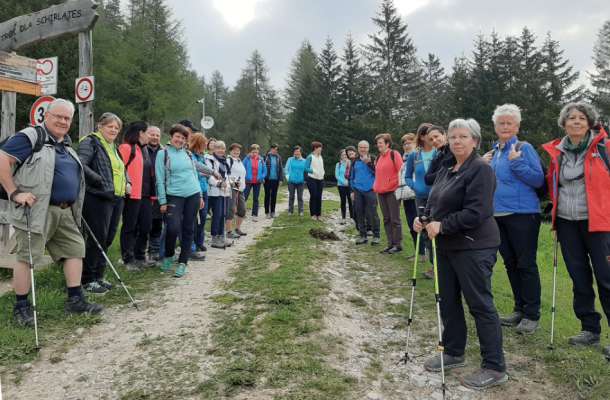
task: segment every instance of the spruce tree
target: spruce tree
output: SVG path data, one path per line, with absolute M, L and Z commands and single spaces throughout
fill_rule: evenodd
M 607 20 L 599 30 L 597 40 L 594 47 L 593 54 L 593 58 L 595 71 L 590 74 L 590 80 L 593 88 L 591 96 L 592 103 L 597 107 L 605 121 L 606 125 L 610 120 L 610 20 Z

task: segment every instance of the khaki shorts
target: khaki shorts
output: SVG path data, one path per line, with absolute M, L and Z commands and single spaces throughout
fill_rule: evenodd
M 244 218 L 246 214 L 246 205 L 244 196 L 242 191 L 232 197 L 227 199 L 226 220 L 233 220 L 235 216 L 242 218 Z M 234 202 L 237 201 L 237 204 Z
M 47 217 L 44 238 L 42 234 L 31 233 L 31 240 L 32 254 L 34 265 L 40 265 L 45 251 L 45 245 L 49 254 L 56 263 L 64 259 L 79 258 L 84 258 L 85 254 L 85 245 L 84 240 L 74 220 L 71 208 L 62 209 L 55 206 L 49 206 Z M 29 257 L 28 236 L 26 231 L 15 228 L 15 237 L 17 245 L 17 252 L 16 257 L 17 261 L 23 262 L 29 264 Z

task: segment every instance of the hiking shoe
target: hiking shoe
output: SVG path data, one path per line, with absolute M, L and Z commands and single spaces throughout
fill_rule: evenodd
M 534 320 L 526 319 L 528 318 L 523 318 L 520 322 L 515 329 L 517 333 L 522 334 L 532 334 L 537 330 L 539 326 L 539 322 Z
M 366 244 L 368 241 L 366 237 L 358 237 L 360 238 L 356 239 L 355 244 L 357 245 Z
M 99 285 L 109 290 L 113 289 L 114 286 L 108 281 L 104 279 L 99 279 L 97 282 Z
M 388 250 L 387 253 L 390 254 L 394 254 L 398 253 L 402 251 L 402 248 L 397 246 L 394 246 Z
M 202 246 L 197 246 L 197 250 L 202 252 L 206 252 L 207 251 L 207 247 L 204 245 L 200 245 Z
M 180 278 L 184 276 L 186 274 L 187 270 L 186 264 L 182 263 L 179 263 L 177 267 L 175 272 L 173 276 L 176 278 Z
M 214 236 L 212 239 L 211 246 L 212 248 L 225 249 L 226 245 L 225 246 L 224 238 L 221 236 Z
M 434 270 L 435 269 L 431 268 L 427 270 L 423 273 L 424 278 L 432 280 L 434 279 Z
M 270 214 L 265 214 L 266 218 L 267 219 L 271 219 L 272 217 L 272 215 Z
M 508 374 L 505 372 L 501 372 L 493 370 L 487 369 L 479 369 L 479 370 L 465 377 L 461 380 L 462 385 L 471 389 L 479 390 L 483 390 L 488 388 L 502 384 L 508 381 Z
M 381 254 L 388 253 L 392 248 L 392 246 L 389 246 L 380 251 Z
M 83 289 L 88 292 L 92 294 L 101 295 L 105 294 L 110 289 L 108 289 L 100 284 L 100 283 L 96 281 L 93 281 L 83 285 Z
M 193 260 L 199 261 L 203 261 L 206 259 L 206 255 L 204 252 L 200 251 L 197 251 L 192 253 L 190 258 Z
M 378 237 L 373 237 L 373 239 L 371 241 L 371 245 L 379 245 L 380 243 L 380 238 Z
M 173 257 L 168 257 L 163 259 L 160 269 L 161 269 L 161 272 L 167 272 L 172 269 L 172 268 L 174 261 Z
M 372 230 L 368 230 L 367 232 L 367 236 L 371 237 L 372 236 L 374 235 Z
M 234 241 L 232 240 L 228 240 L 227 238 L 221 237 L 221 241 L 222 239 L 224 242 L 225 247 L 231 247 L 234 243 Z
M 101 305 L 93 303 L 89 303 L 84 297 L 80 296 L 72 296 L 66 300 L 65 305 L 65 312 L 72 314 L 90 314 L 92 315 L 99 314 L 103 311 L 103 307 Z
M 147 268 L 151 268 L 157 266 L 157 262 L 151 259 L 147 259 L 145 258 L 143 259 L 137 259 L 135 262 L 136 265 L 142 269 Z
M 610 362 L 610 345 L 608 346 L 607 346 L 603 349 L 603 353 L 607 360 Z
M 125 263 L 124 266 L 127 271 L 132 272 L 141 272 L 142 270 L 142 266 L 141 268 L 140 264 L 135 261 L 130 261 L 132 262 Z
M 297 214 L 301 217 L 305 216 L 304 215 L 304 212 L 302 211 L 301 211 Z
M 569 344 L 579 346 L 587 346 L 598 345 L 600 341 L 600 335 L 589 331 L 582 331 L 576 335 L 569 338 L 568 341 Z
M 157 261 L 160 261 L 161 259 L 160 254 L 157 252 L 151 252 L 150 255 L 150 259 Z
M 514 311 L 513 313 L 507 316 L 500 317 L 500 321 L 502 326 L 506 326 L 513 327 L 519 325 L 522 320 L 524 317 L 523 313 L 519 311 Z
M 271 212 L 270 216 L 271 214 L 271 218 L 275 218 L 276 217 L 276 213 L 275 212 Z
M 13 313 L 15 323 L 20 326 L 25 327 L 34 327 L 34 320 L 33 309 L 30 303 L 26 301 L 23 302 L 19 302 L 15 305 Z
M 231 232 L 227 234 L 227 237 L 230 239 L 238 239 L 242 236 L 240 235 L 236 232 Z
M 444 366 L 445 370 L 462 367 L 465 366 L 465 360 L 464 356 L 453 356 L 443 353 Z M 441 361 L 440 354 L 429 358 L 425 361 L 424 366 L 425 369 L 430 372 L 441 372 Z
M 236 229 L 235 232 L 236 233 L 240 236 L 247 236 L 247 233 L 244 232 L 239 229 Z

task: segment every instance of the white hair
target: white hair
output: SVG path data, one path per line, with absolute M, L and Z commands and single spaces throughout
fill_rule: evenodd
M 368 147 L 370 146 L 368 141 L 364 140 L 362 140 L 358 142 L 358 146 L 362 145 L 366 145 Z
M 475 142 L 477 143 L 477 150 L 480 146 L 481 140 L 481 131 L 480 126 L 477 121 L 471 118 L 467 120 L 459 118 L 451 121 L 448 127 L 448 134 L 455 129 L 467 129 Z
M 224 141 L 220 140 L 216 140 L 214 143 L 214 148 L 222 148 L 226 149 L 226 145 Z
M 496 108 L 492 116 L 492 120 L 495 125 L 498 118 L 502 116 L 508 116 L 513 117 L 519 125 L 521 121 L 521 112 L 520 108 L 516 105 L 507 103 L 496 107 Z
M 75 111 L 75 107 L 73 103 L 68 100 L 60 98 L 57 98 L 59 99 L 55 99 L 48 107 L 46 112 L 51 111 L 55 108 L 61 106 L 65 106 L 69 108 L 73 117 Z

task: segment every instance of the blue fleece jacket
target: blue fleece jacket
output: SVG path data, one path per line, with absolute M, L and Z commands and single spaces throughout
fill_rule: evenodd
M 350 184 L 352 188 L 361 192 L 367 192 L 372 190 L 374 185 L 375 177 L 374 171 L 366 164 L 359 159 L 357 159 L 353 164 L 350 173 Z
M 208 178 L 202 174 L 198 172 L 198 177 L 201 190 L 202 193 L 207 193 L 208 189 Z M 192 155 L 194 160 L 195 160 L 203 164 L 205 164 L 205 159 L 204 155 L 198 155 L 194 153 Z
M 346 178 L 345 175 L 347 167 L 347 162 L 338 162 L 335 167 L 335 177 L 337 181 L 338 186 L 349 186 L 349 182 Z
M 289 184 L 304 184 L 304 178 L 306 173 L 310 173 L 312 170 L 307 168 L 307 160 L 303 158 L 297 159 L 294 157 L 290 157 L 287 161 L 284 169 L 286 178 Z
M 540 212 L 539 200 L 535 190 L 544 183 L 544 177 L 539 156 L 531 144 L 522 141 L 521 156 L 512 160 L 508 159 L 512 146 L 518 143 L 517 137 L 512 137 L 500 151 L 499 143 L 494 144 L 494 154 L 491 164 L 496 176 L 496 189 L 494 195 L 494 213 L 510 213 L 527 214 Z
M 157 192 L 159 204 L 163 205 L 167 203 L 167 195 L 182 197 L 188 197 L 201 192 L 200 186 L 196 170 L 193 162 L 186 150 L 182 149 L 177 150 L 174 146 L 167 146 L 158 152 L 155 164 L 155 171 L 157 183 Z M 168 175 L 166 179 L 165 153 L 167 152 L 168 156 Z
M 263 183 L 267 175 L 267 169 L 266 164 L 263 158 L 259 156 L 258 159 L 257 183 Z M 249 154 L 243 159 L 243 164 L 246 170 L 246 179 L 245 177 L 247 183 L 251 183 L 253 177 L 252 164 L 252 160 Z
M 425 176 L 430 163 L 425 163 L 426 155 L 423 155 L 421 149 L 413 152 L 408 156 L 405 169 L 405 184 L 414 190 L 417 198 L 423 199 L 427 198 L 432 187 L 425 184 Z M 436 154 L 436 150 L 432 150 L 430 159 L 433 159 Z

